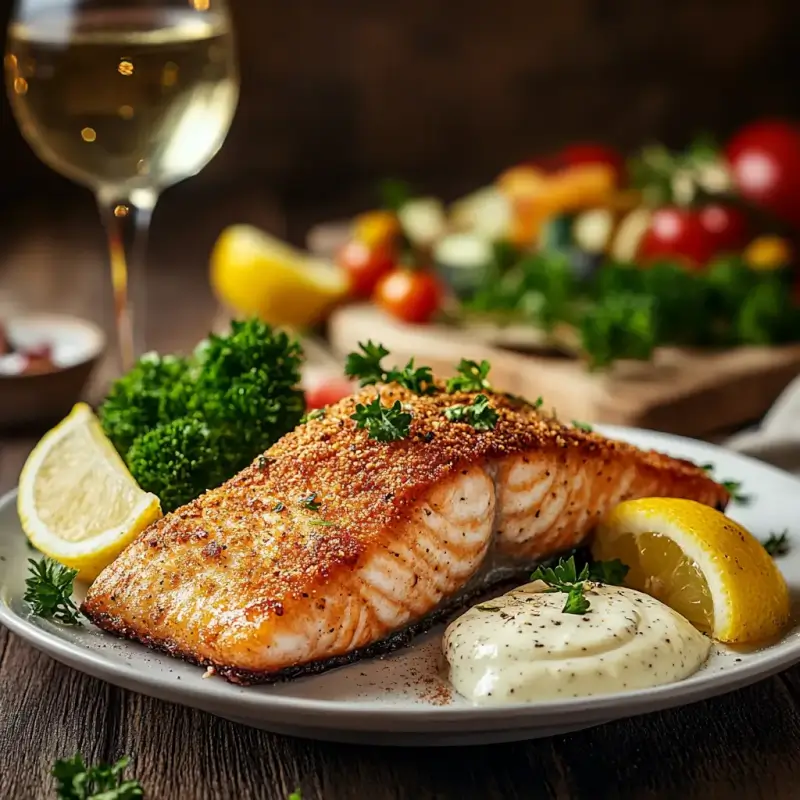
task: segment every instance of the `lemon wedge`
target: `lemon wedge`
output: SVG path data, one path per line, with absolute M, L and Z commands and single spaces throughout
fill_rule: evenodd
M 79 402 L 66 418 L 44 436 L 31 453 L 21 472 L 18 496 L 18 511 L 23 529 L 32 544 L 43 553 L 78 571 L 79 580 L 91 581 L 144 529 L 161 516 L 160 499 L 139 487 L 103 431 L 99 421 L 88 405 Z
M 218 299 L 240 314 L 257 316 L 271 325 L 301 328 L 313 325 L 321 321 L 330 308 L 347 294 L 349 285 L 347 276 L 340 268 L 328 261 L 314 258 L 252 226 L 236 225 L 223 230 L 211 253 L 210 268 L 211 285 Z
M 778 634 L 788 621 L 789 601 L 786 583 L 769 555 L 758 540 L 739 524 L 712 508 L 690 500 L 663 498 L 649 498 L 621 502 L 598 528 L 592 549 L 594 557 L 601 560 L 618 558 L 631 568 L 624 583 L 630 587 L 654 596 L 685 617 L 699 629 L 724 643 L 749 643 L 767 640 Z

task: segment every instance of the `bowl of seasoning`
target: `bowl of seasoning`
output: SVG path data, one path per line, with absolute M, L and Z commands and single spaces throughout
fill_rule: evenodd
M 0 427 L 8 428 L 31 423 L 53 421 L 65 416 L 82 395 L 93 371 L 104 351 L 106 340 L 102 330 L 92 323 L 75 317 L 42 313 L 16 315 L 0 320 Z

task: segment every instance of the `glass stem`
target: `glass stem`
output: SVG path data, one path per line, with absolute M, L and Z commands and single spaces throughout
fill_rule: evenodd
M 146 319 L 145 272 L 147 241 L 152 213 L 157 201 L 157 193 L 152 190 L 138 190 L 123 196 L 114 191 L 101 189 L 96 194 L 102 220 L 108 234 L 111 274 L 115 317 L 122 371 L 127 372 L 145 351 L 145 325 Z

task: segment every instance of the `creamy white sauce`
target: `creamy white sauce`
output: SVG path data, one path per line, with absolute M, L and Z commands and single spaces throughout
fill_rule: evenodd
M 654 598 L 631 589 L 595 584 L 585 592 L 592 607 L 582 615 L 563 613 L 567 594 L 545 592 L 545 583 L 535 582 L 472 608 L 448 626 L 442 643 L 450 681 L 457 692 L 478 704 L 491 705 L 614 693 L 666 684 L 688 677 L 705 662 L 712 643 L 683 617 Z

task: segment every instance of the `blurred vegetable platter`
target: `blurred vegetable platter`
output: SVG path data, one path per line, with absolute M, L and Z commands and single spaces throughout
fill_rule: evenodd
M 652 145 L 627 160 L 610 148 L 595 144 L 572 145 L 553 155 L 516 165 L 503 173 L 494 184 L 446 207 L 435 198 L 415 197 L 407 185 L 393 180 L 383 186 L 383 208 L 360 215 L 348 229 L 348 239 L 335 258 L 348 277 L 351 296 L 371 300 L 389 316 L 405 323 L 435 323 L 457 329 L 492 331 L 496 340 L 513 331 L 510 341 L 554 348 L 579 357 L 589 371 L 605 370 L 619 360 L 650 360 L 658 347 L 722 348 L 779 345 L 800 341 L 800 283 L 794 255 L 800 229 L 800 127 L 777 119 L 748 125 L 722 147 L 702 139 L 680 154 Z

